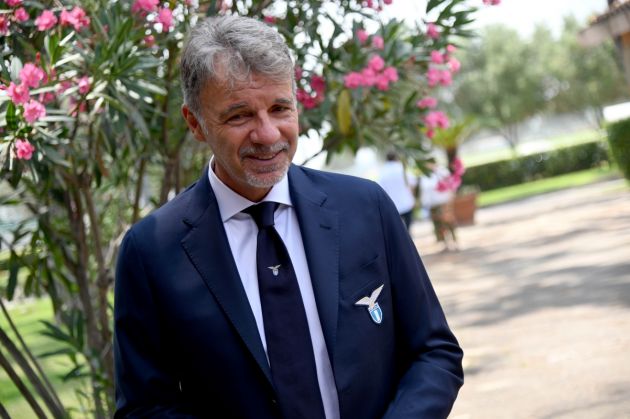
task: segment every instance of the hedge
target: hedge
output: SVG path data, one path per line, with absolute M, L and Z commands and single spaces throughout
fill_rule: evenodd
M 533 154 L 512 159 L 493 162 L 467 168 L 462 181 L 464 185 L 473 185 L 484 191 L 519 184 L 538 179 L 546 178 L 595 167 L 609 160 L 606 143 L 601 141 L 597 141 Z
M 612 156 L 617 163 L 620 169 L 623 173 L 626 179 L 630 180 L 630 119 L 626 119 L 610 124 L 607 128 L 609 145 Z

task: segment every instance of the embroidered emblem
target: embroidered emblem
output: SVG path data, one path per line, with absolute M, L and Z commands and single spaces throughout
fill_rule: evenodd
M 271 269 L 274 276 L 278 276 L 279 272 L 279 267 L 280 269 L 281 265 L 277 265 L 275 266 L 271 266 L 267 268 L 270 269 Z
M 385 285 L 381 285 L 371 293 L 370 297 L 364 297 L 357 301 L 354 305 L 361 306 L 367 306 L 368 311 L 375 324 L 381 324 L 383 315 L 382 310 L 379 305 L 376 301 L 378 298 L 384 286 Z

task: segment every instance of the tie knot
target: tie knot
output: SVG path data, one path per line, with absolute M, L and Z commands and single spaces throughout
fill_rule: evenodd
M 269 201 L 265 201 L 258 204 L 249 207 L 242 211 L 251 215 L 256 223 L 259 229 L 265 228 L 269 227 L 274 226 L 274 215 L 275 211 L 279 205 L 278 203 Z

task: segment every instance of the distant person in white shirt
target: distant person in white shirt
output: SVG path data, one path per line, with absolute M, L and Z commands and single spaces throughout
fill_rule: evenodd
M 377 182 L 383 188 L 394 203 L 400 215 L 408 230 L 413 219 L 413 211 L 415 207 L 416 201 L 413 191 L 417 186 L 417 178 L 406 172 L 402 163 L 398 158 L 395 152 L 388 152 L 386 156 L 386 161 L 382 167 Z

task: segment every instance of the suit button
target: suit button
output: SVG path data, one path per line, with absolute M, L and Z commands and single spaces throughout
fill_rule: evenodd
M 271 399 L 271 403 L 275 405 L 276 403 L 277 405 L 277 403 L 276 399 Z

